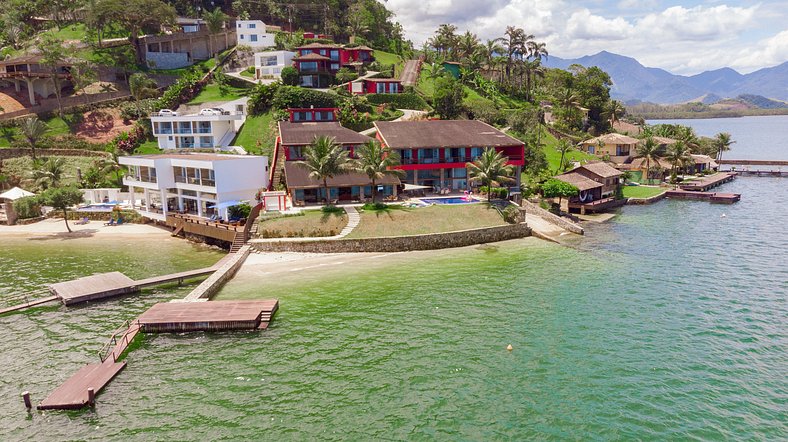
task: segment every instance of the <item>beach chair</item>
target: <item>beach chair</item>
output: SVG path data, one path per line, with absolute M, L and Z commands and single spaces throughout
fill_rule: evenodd
M 115 226 L 116 224 L 115 219 L 111 218 L 110 221 L 104 224 L 106 226 Z
M 91 221 L 86 217 L 82 217 L 80 220 L 75 222 L 74 224 L 80 225 L 84 225 L 89 223 Z
M 116 227 L 118 225 L 122 225 L 124 223 L 124 219 L 122 218 L 118 218 L 116 225 L 115 223 Z

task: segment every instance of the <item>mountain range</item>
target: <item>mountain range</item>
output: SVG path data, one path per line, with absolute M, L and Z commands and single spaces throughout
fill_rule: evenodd
M 596 54 L 574 59 L 565 59 L 551 55 L 542 64 L 548 67 L 565 69 L 574 63 L 587 67 L 596 66 L 608 73 L 613 81 L 611 96 L 625 102 L 636 102 L 640 101 L 664 104 L 672 104 L 693 101 L 701 101 L 709 103 L 725 98 L 731 98 L 746 94 L 757 95 L 781 101 L 788 101 L 788 61 L 773 67 L 766 68 L 747 74 L 742 74 L 730 68 L 717 69 L 690 76 L 675 75 L 663 69 L 646 67 L 633 58 L 603 51 Z

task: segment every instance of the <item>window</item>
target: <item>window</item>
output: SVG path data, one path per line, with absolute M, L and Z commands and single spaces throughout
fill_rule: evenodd
M 256 28 L 256 24 L 254 23 L 249 23 L 248 26 L 249 29 L 254 29 Z
M 330 68 L 332 70 L 339 70 L 339 64 L 337 63 L 331 63 Z
M 239 29 L 242 28 L 242 24 L 239 22 L 237 25 L 237 26 Z
M 314 72 L 318 70 L 318 66 L 317 62 L 300 62 L 300 68 L 298 68 L 302 71 L 309 72 Z
M 331 50 L 330 53 L 330 59 L 333 61 L 339 61 L 339 51 L 337 50 Z
M 377 83 L 376 86 L 376 93 L 385 93 L 385 83 Z
M 240 39 L 243 40 L 244 40 L 244 34 L 240 34 Z
M 250 41 L 253 42 L 257 42 L 258 40 L 258 36 L 255 34 L 251 34 L 250 37 Z
M 263 66 L 275 66 L 278 64 L 277 60 L 277 56 L 267 56 L 265 57 L 261 57 L 260 61 L 260 65 Z

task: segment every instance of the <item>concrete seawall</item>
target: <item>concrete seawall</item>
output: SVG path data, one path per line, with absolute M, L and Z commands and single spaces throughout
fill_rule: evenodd
M 228 280 L 232 278 L 245 261 L 251 251 L 250 245 L 244 245 L 235 253 L 218 269 L 187 295 L 183 300 L 189 302 L 209 300 Z
M 260 252 L 295 252 L 320 253 L 386 252 L 394 252 L 451 248 L 502 241 L 526 237 L 531 235 L 531 230 L 525 223 L 451 232 L 419 235 L 354 239 L 342 239 L 327 241 L 297 241 L 277 242 L 255 241 L 249 242 L 253 249 Z

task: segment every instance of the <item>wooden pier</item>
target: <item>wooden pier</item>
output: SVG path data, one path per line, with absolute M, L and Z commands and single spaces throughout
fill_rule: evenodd
M 670 190 L 665 193 L 667 198 L 698 200 L 707 200 L 713 203 L 718 203 L 731 204 L 739 201 L 741 197 L 741 194 L 729 193 L 707 192 L 680 190 Z
M 117 361 L 139 332 L 152 333 L 241 330 L 261 330 L 266 329 L 278 308 L 278 300 L 246 301 L 173 302 L 156 304 L 136 319 L 126 324 L 113 334 L 109 341 L 99 353 L 101 362 L 87 365 L 69 378 L 38 405 L 37 409 L 78 409 L 94 403 L 95 397 L 125 366 L 125 361 Z
M 705 177 L 699 181 L 694 181 L 679 185 L 680 189 L 684 190 L 705 192 L 710 189 L 733 180 L 736 176 L 736 172 L 722 172 Z

